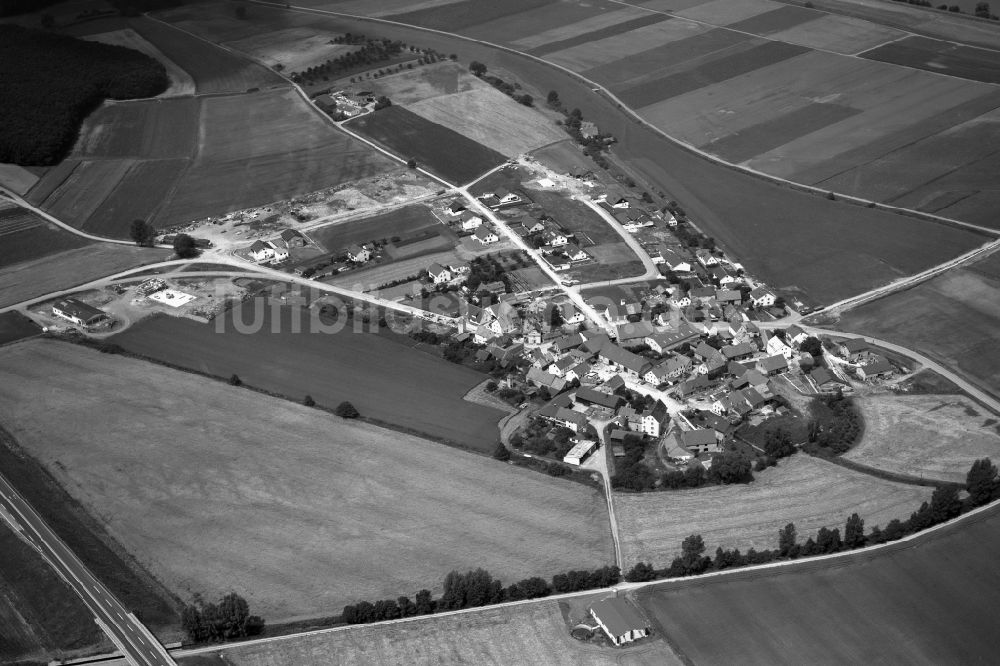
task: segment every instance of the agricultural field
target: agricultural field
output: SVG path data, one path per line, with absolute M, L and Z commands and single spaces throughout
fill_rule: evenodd
M 867 335 L 895 342 L 934 358 L 994 395 L 1000 394 L 1000 352 L 997 348 L 996 337 L 1000 324 L 1000 255 L 995 255 L 967 267 L 954 269 L 909 289 L 863 305 L 842 314 L 836 324 L 838 330 Z
M 0 260 L 0 271 L 12 265 L 37 259 L 63 251 L 90 245 L 92 241 L 67 232 L 30 211 L 16 206 L 0 199 L 0 240 L 3 250 Z
M 82 247 L 78 246 L 74 249 L 65 249 L 10 265 L 0 266 L 0 308 L 5 307 L 52 292 L 77 286 L 113 273 L 171 258 L 173 252 L 166 250 L 87 242 Z M 67 238 L 79 238 L 66 233 Z M 60 234 L 57 238 L 61 239 L 64 235 Z
M 42 664 L 57 656 L 62 657 L 76 656 L 89 647 L 92 653 L 102 648 L 106 651 L 113 649 L 80 599 L 59 577 L 34 549 L 15 535 L 6 522 L 0 520 L 0 550 L 5 555 L 0 560 L 0 661 L 9 664 L 27 663 L 33 659 Z
M 95 515 L 105 517 L 109 533 L 183 600 L 198 592 L 211 599 L 234 589 L 270 623 L 337 614 L 345 603 L 414 593 L 424 587 L 437 590 L 448 571 L 482 566 L 506 581 L 607 564 L 613 557 L 603 496 L 595 489 L 531 472 L 394 431 L 344 420 L 318 410 L 184 372 L 157 367 L 154 374 L 149 363 L 53 341 L 37 341 L 0 349 L 4 368 L 15 379 L 0 386 L 8 420 L 23 447 L 42 461 L 65 488 Z M 297 372 L 281 354 L 282 372 Z M 32 398 L 42 392 L 52 398 L 43 404 Z M 263 365 L 274 351 L 254 356 Z M 343 373 L 356 385 L 364 377 Z
M 462 184 L 503 163 L 506 159 L 503 154 L 474 141 L 453 130 L 430 121 L 400 106 L 393 106 L 365 115 L 346 124 L 350 129 L 368 137 L 407 159 L 415 159 L 419 166 L 426 168 L 452 183 Z
M 615 493 L 614 498 L 622 540 L 623 559 L 626 567 L 643 560 L 661 568 L 679 554 L 682 540 L 690 534 L 701 534 L 710 552 L 717 548 L 768 549 L 777 547 L 777 532 L 790 522 L 794 523 L 802 541 L 822 527 L 842 527 L 847 518 L 856 511 L 870 526 L 884 526 L 893 518 L 906 519 L 932 493 L 930 488 L 889 482 L 802 454 L 780 461 L 778 467 L 755 473 L 755 481 L 747 485 L 720 486 L 689 490 L 633 494 Z
M 395 237 L 405 238 L 418 235 L 428 230 L 444 228 L 427 206 L 417 204 L 404 207 L 382 214 L 341 223 L 323 226 L 309 231 L 307 236 L 330 252 L 338 252 L 353 244 L 385 239 L 390 241 Z
M 600 666 L 617 663 L 623 666 L 680 666 L 681 662 L 662 640 L 645 641 L 635 646 L 613 649 L 585 643 L 570 637 L 571 626 L 565 618 L 567 614 L 574 620 L 584 619 L 587 604 L 599 600 L 601 595 L 572 599 L 573 608 L 566 609 L 570 603 L 544 600 L 506 608 L 486 608 L 455 616 L 437 618 L 433 617 L 385 626 L 360 626 L 305 636 L 293 637 L 260 645 L 227 648 L 219 652 L 228 664 L 235 666 L 264 666 L 291 663 L 301 666 L 325 666 L 333 653 L 342 663 L 415 664 L 439 664 L 445 654 L 449 664 L 502 664 L 512 666 L 533 666 L 537 664 L 572 666 Z
M 170 86 L 166 91 L 157 96 L 161 98 L 188 95 L 193 95 L 196 89 L 194 81 L 191 76 L 163 54 L 154 46 L 140 36 L 132 29 L 127 28 L 118 30 L 88 35 L 83 39 L 135 49 L 152 57 L 164 65 L 170 80 Z
M 36 335 L 41 334 L 41 328 L 32 320 L 17 311 L 9 311 L 0 314 L 0 345 Z
M 19 195 L 25 194 L 38 180 L 39 176 L 32 172 L 20 166 L 14 164 L 4 163 L 0 165 L 0 185 Z
M 435 355 L 413 351 L 410 338 L 389 333 L 355 333 L 351 322 L 334 334 L 309 329 L 312 312 L 283 306 L 275 311 L 263 301 L 252 301 L 209 325 L 170 317 L 149 318 L 114 337 L 115 341 L 130 351 L 192 369 L 224 377 L 236 374 L 249 385 L 298 399 L 309 393 L 319 405 L 331 408 L 347 399 L 365 416 L 484 453 L 493 453 L 498 437 L 497 423 L 504 413 L 462 401 L 465 392 L 485 378 L 481 373 L 446 361 Z M 295 333 L 292 325 L 299 325 L 303 333 Z
M 865 425 L 864 436 L 844 457 L 870 467 L 911 476 L 963 483 L 974 460 L 982 458 L 1000 459 L 1000 419 L 962 395 L 889 396 L 866 396 L 856 401 L 863 415 Z
M 951 34 L 942 40 L 911 36 L 893 26 L 848 15 L 759 0 L 643 3 L 647 10 L 599 3 L 505 3 L 476 17 L 477 2 L 468 1 L 393 15 L 393 19 L 504 43 L 568 68 L 604 86 L 661 131 L 726 160 L 776 176 L 830 190 L 932 212 L 996 229 L 994 212 L 1000 193 L 992 177 L 999 165 L 987 147 L 996 144 L 997 124 L 990 113 L 1000 107 L 1000 95 L 992 85 L 998 77 L 990 52 L 973 49 Z
M 299 72 L 357 49 L 357 46 L 330 44 L 335 34 L 319 32 L 301 27 L 292 27 L 227 42 L 224 45 L 247 54 L 273 68 L 280 65 L 284 73 Z
M 178 28 L 151 18 L 141 17 L 128 20 L 129 27 L 140 36 L 154 46 L 167 58 L 189 74 L 194 81 L 196 93 L 242 93 L 251 89 L 286 88 L 291 85 L 280 76 L 261 65 L 241 57 L 195 37 Z
M 385 17 L 391 20 L 423 27 L 452 32 L 463 32 L 473 26 L 535 9 L 550 4 L 552 0 L 509 0 L 499 3 L 492 0 L 462 0 L 442 5 L 434 5 L 407 12 L 392 15 Z
M 708 581 L 666 583 L 637 592 L 637 600 L 654 622 L 654 632 L 668 637 L 690 663 L 747 665 L 878 663 L 928 665 L 946 663 L 978 663 L 992 661 L 998 647 L 993 617 L 999 601 L 1000 573 L 994 564 L 996 548 L 1000 547 L 1000 519 L 995 508 L 981 518 L 958 524 L 899 547 L 852 555 L 831 566 L 829 562 L 805 562 L 789 567 L 723 577 Z

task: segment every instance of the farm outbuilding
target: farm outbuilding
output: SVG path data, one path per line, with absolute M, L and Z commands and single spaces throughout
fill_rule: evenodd
M 575 444 L 571 450 L 563 457 L 563 462 L 570 464 L 580 466 L 585 459 L 589 457 L 597 447 L 597 442 L 592 440 L 581 440 Z
M 109 323 L 110 319 L 108 314 L 99 309 L 72 297 L 68 297 L 57 301 L 52 307 L 52 314 L 80 326 L 91 327 Z
M 647 636 L 651 633 L 649 625 L 636 610 L 623 599 L 615 598 L 609 598 L 595 603 L 590 610 L 591 614 L 615 645 L 619 646 Z

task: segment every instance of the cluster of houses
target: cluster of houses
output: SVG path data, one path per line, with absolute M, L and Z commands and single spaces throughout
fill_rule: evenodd
M 306 239 L 299 231 L 288 228 L 282 231 L 277 238 L 264 241 L 259 239 L 252 244 L 248 251 L 250 258 L 257 263 L 281 264 L 289 259 L 289 249 L 306 245 Z

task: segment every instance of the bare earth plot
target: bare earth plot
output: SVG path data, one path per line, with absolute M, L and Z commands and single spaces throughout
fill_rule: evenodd
M 65 250 L 0 268 L 0 307 L 5 307 L 58 290 L 70 288 L 127 269 L 168 259 L 173 253 L 167 250 L 129 247 L 120 245 L 87 242 L 83 247 Z
M 339 663 L 363 663 L 399 666 L 414 664 L 502 664 L 506 666 L 534 666 L 538 664 L 573 666 L 594 666 L 616 664 L 627 666 L 675 666 L 681 663 L 662 641 L 646 641 L 640 645 L 622 649 L 603 648 L 578 641 L 570 636 L 570 627 L 563 618 L 559 602 L 542 601 L 504 609 L 490 608 L 456 616 L 423 619 L 389 626 L 369 627 L 362 626 L 310 636 L 295 637 L 258 646 L 236 647 L 220 651 L 228 663 L 238 666 L 267 666 L 292 663 L 302 666 L 325 666 L 335 654 Z M 602 597 L 586 598 L 592 602 Z
M 778 467 L 755 474 L 755 481 L 747 485 L 723 486 L 681 491 L 614 495 L 625 566 L 644 560 L 662 568 L 679 554 L 682 540 L 691 534 L 701 534 L 709 551 L 713 552 L 718 547 L 762 550 L 777 547 L 777 531 L 790 522 L 794 523 L 802 541 L 822 527 L 840 528 L 852 513 L 857 512 L 869 526 L 884 526 L 893 518 L 906 519 L 932 493 L 930 488 L 887 482 L 800 453 L 781 462 Z
M 565 133 L 548 118 L 523 106 L 497 90 L 490 88 L 442 96 L 408 105 L 410 110 L 426 119 L 454 130 L 470 139 L 510 157 L 519 155 L 565 138 Z
M 0 385 L 9 421 L 24 447 L 45 462 L 66 488 L 96 515 L 104 517 L 112 534 L 169 587 L 185 597 L 197 591 L 212 599 L 234 589 L 270 622 L 337 613 L 345 603 L 414 593 L 424 587 L 435 589 L 449 570 L 481 566 L 506 580 L 606 564 L 612 558 L 603 498 L 597 490 L 557 480 L 392 431 L 352 423 L 312 409 L 188 374 L 150 366 L 143 362 L 43 340 L 0 349 L 4 367 L 17 380 Z M 53 399 L 44 403 L 29 397 L 43 392 Z
M 168 58 L 154 46 L 130 29 L 124 29 L 90 35 L 84 39 L 103 43 L 122 46 L 137 50 L 152 57 L 165 66 L 171 84 L 168 89 L 158 97 L 162 98 L 185 95 L 191 95 L 195 93 L 195 83 L 191 76 Z
M 246 384 L 298 399 L 309 393 L 320 405 L 331 409 L 347 399 L 364 415 L 486 454 L 492 453 L 498 440 L 497 423 L 504 413 L 462 401 L 463 394 L 485 378 L 482 373 L 412 349 L 413 340 L 384 331 L 380 334 L 356 332 L 352 323 L 331 334 L 312 324 L 313 312 L 287 306 L 277 308 L 256 299 L 208 324 L 170 317 L 149 318 L 113 338 L 128 350 L 194 370 L 228 378 L 235 372 Z M 410 268 L 407 276 L 418 272 Z
M 948 481 L 963 482 L 973 461 L 982 458 L 1000 459 L 1000 419 L 965 397 L 954 395 L 922 395 L 918 396 L 867 396 L 858 401 L 864 417 L 865 429 L 863 440 L 843 457 L 871 467 L 904 474 Z
M 1000 350 L 996 345 L 997 333 L 1000 328 L 1000 255 L 994 254 L 989 258 L 965 268 L 950 271 L 918 286 L 859 307 L 843 314 L 836 325 L 839 330 L 865 334 L 895 342 L 925 354 L 960 372 L 981 387 L 995 394 L 1000 393 Z
M 1000 604 L 1000 571 L 995 565 L 995 552 L 1000 545 L 1000 519 L 995 508 L 982 520 L 961 523 L 897 550 L 855 555 L 833 567 L 830 562 L 803 563 L 792 569 L 780 569 L 708 581 L 668 583 L 641 591 L 636 597 L 655 622 L 654 631 L 666 634 L 692 664 L 792 665 L 866 663 L 930 665 L 949 663 L 989 663 L 1000 646 L 995 628 L 995 613 Z

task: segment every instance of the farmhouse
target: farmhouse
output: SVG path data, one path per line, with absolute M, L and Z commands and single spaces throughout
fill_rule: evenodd
M 595 603 L 590 610 L 591 614 L 615 645 L 621 645 L 650 635 L 650 629 L 647 622 L 628 604 L 623 599 L 615 598 L 610 598 Z
M 287 228 L 280 233 L 280 239 L 285 243 L 287 247 L 303 247 L 306 243 L 306 239 L 301 233 L 293 229 Z
M 842 384 L 835 377 L 827 368 L 819 367 L 812 370 L 810 377 L 816 385 L 820 392 L 831 393 L 843 388 Z
M 720 451 L 719 440 L 719 433 L 713 429 L 698 429 L 681 433 L 681 442 L 683 447 L 695 454 L 712 453 Z
M 550 422 L 567 428 L 575 432 L 579 432 L 586 428 L 588 423 L 584 414 L 555 404 L 549 404 L 536 412 L 538 416 Z
M 758 287 L 750 293 L 751 301 L 755 307 L 765 307 L 774 306 L 776 298 L 775 294 L 765 287 Z
M 260 240 L 257 240 L 250 246 L 249 253 L 253 260 L 258 262 L 267 261 L 274 258 L 274 249 L 271 245 Z
M 499 241 L 497 234 L 485 226 L 479 226 L 473 236 L 482 244 L 491 244 Z
M 669 416 L 665 406 L 662 402 L 658 402 L 651 410 L 637 411 L 627 404 L 618 411 L 618 416 L 624 418 L 630 429 L 640 432 L 651 437 L 659 437 L 663 428 L 669 421 Z
M 55 302 L 52 307 L 52 314 L 82 327 L 92 327 L 104 324 L 110 323 L 110 318 L 108 314 L 99 309 L 72 297 L 68 297 Z
M 789 366 L 786 358 L 781 355 L 775 355 L 757 359 L 756 369 L 762 374 L 766 376 L 773 376 L 781 374 L 787 371 Z
M 662 263 L 672 271 L 680 273 L 686 273 L 691 272 L 692 268 L 690 262 L 680 256 L 673 250 L 662 246 L 659 252 Z
M 442 266 L 436 262 L 431 264 L 428 270 L 428 276 L 433 280 L 434 284 L 441 284 L 450 281 L 452 277 L 451 272 L 448 268 Z
M 459 216 L 462 212 L 466 210 L 466 206 L 464 204 L 461 200 L 455 200 L 450 203 L 447 207 L 448 214 L 454 217 Z
M 369 248 L 365 246 L 353 245 L 347 248 L 347 255 L 349 260 L 356 263 L 363 263 L 368 261 L 371 257 L 371 252 Z
M 772 335 L 767 341 L 765 350 L 770 355 L 780 355 L 785 357 L 786 359 L 790 359 L 794 354 L 792 347 L 787 344 L 787 342 L 777 335 Z
M 617 345 L 611 344 L 605 344 L 599 352 L 599 355 L 610 365 L 619 370 L 624 370 L 630 376 L 637 379 L 645 374 L 653 366 L 649 360 L 623 349 Z
M 874 355 L 867 364 L 860 366 L 857 371 L 859 377 L 863 380 L 869 380 L 879 378 L 886 378 L 893 374 L 894 369 L 890 362 L 884 357 L 880 355 Z
M 582 387 L 577 390 L 573 400 L 577 403 L 589 406 L 593 405 L 613 410 L 615 410 L 625 401 L 622 397 L 586 387 Z
M 597 447 L 597 442 L 590 440 L 581 440 L 575 444 L 571 450 L 563 457 L 563 462 L 574 465 L 580 465 Z
M 669 350 L 679 346 L 697 337 L 698 333 L 693 330 L 686 322 L 683 321 L 676 332 L 665 332 L 652 335 L 645 338 L 645 343 L 655 352 L 661 354 Z
M 849 360 L 854 361 L 858 360 L 868 349 L 868 345 L 863 338 L 853 338 L 842 342 L 839 346 L 839 352 L 841 356 Z
M 566 380 L 555 376 L 537 367 L 532 367 L 527 371 L 526 380 L 530 383 L 539 387 L 543 387 L 553 393 L 557 393 L 563 390 L 566 384 Z

